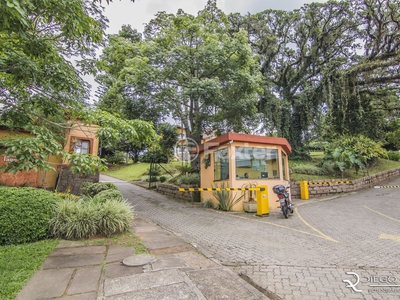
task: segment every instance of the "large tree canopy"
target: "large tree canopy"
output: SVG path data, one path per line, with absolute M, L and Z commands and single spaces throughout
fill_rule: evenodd
M 183 124 L 187 131 L 187 135 L 200 143 L 202 133 L 206 131 L 247 131 L 254 124 L 253 120 L 256 112 L 257 93 L 261 77 L 258 68 L 257 58 L 251 51 L 246 32 L 242 30 L 230 34 L 228 18 L 216 5 L 216 1 L 208 1 L 207 6 L 194 17 L 180 10 L 175 14 L 158 13 L 145 28 L 143 39 L 136 41 L 132 41 L 121 34 L 117 37 L 112 37 L 100 64 L 104 65 L 105 76 L 99 79 L 105 89 L 99 105 L 113 102 L 118 104 L 122 96 L 127 101 L 143 101 L 156 109 L 163 109 L 165 114 L 169 114 Z M 113 74 L 114 66 L 118 72 Z M 112 63 L 109 59 L 113 53 Z
M 301 154 L 306 140 L 322 131 L 325 137 L 341 134 L 364 134 L 377 139 L 388 114 L 379 109 L 389 102 L 398 101 L 399 71 L 398 67 L 399 45 L 398 23 L 400 7 L 398 0 L 353 0 L 339 2 L 333 0 L 323 4 L 315 3 L 305 5 L 300 9 L 289 12 L 268 10 L 253 15 L 243 16 L 236 14 L 230 15 L 231 31 L 237 31 L 242 28 L 246 29 L 254 52 L 261 56 L 261 68 L 264 80 L 264 95 L 261 99 L 259 109 L 263 113 L 265 130 L 288 138 L 294 150 L 294 154 Z M 397 105 L 388 105 L 392 108 Z
M 50 154 L 60 154 L 60 147 L 55 144 L 60 144 L 65 136 L 64 131 L 68 129 L 72 120 L 79 119 L 87 123 L 96 123 L 102 127 L 97 134 L 107 142 L 112 143 L 122 137 L 134 143 L 148 143 L 156 137 L 155 131 L 149 123 L 142 121 L 134 121 L 126 122 L 113 116 L 99 111 L 94 114 L 88 107 L 87 102 L 89 91 L 80 75 L 93 71 L 92 63 L 96 49 L 104 39 L 107 20 L 102 13 L 103 9 L 97 1 L 75 0 L 48 1 L 42 0 L 0 0 L 0 124 L 12 128 L 22 128 L 37 135 L 31 140 L 26 136 L 23 142 L 16 139 L 3 141 L 9 154 L 19 154 L 18 161 L 8 167 L 6 171 L 17 171 L 29 168 L 49 168 L 44 159 Z M 83 59 L 75 65 L 69 60 L 74 56 Z
M 254 132 L 256 122 L 258 131 L 285 137 L 290 141 L 295 156 L 307 155 L 307 141 L 316 138 L 330 139 L 341 134 L 363 134 L 371 138 L 384 141 L 386 136 L 394 146 L 392 135 L 387 133 L 399 116 L 399 83 L 400 78 L 398 65 L 400 52 L 399 18 L 400 0 L 352 0 L 307 4 L 294 11 L 267 10 L 251 15 L 243 16 L 237 13 L 227 16 L 218 9 L 215 1 L 209 1 L 206 7 L 196 16 L 189 15 L 180 10 L 175 14 L 160 13 L 147 24 L 143 36 L 126 28 L 111 38 L 99 64 L 104 72 L 98 79 L 102 86 L 100 106 L 109 107 L 113 104 L 122 115 L 151 112 L 159 120 L 162 114 L 170 114 L 188 129 L 188 136 L 199 140 L 201 133 L 208 130 L 216 132 L 231 131 Z

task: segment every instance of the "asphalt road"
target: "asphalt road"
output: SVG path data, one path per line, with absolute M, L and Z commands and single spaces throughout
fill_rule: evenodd
M 316 200 L 293 200 L 296 208 L 294 214 L 286 220 L 279 210 L 273 210 L 268 217 L 258 217 L 252 214 L 244 213 L 222 212 L 204 208 L 197 204 L 171 199 L 152 191 L 110 177 L 102 176 L 101 180 L 114 182 L 122 193 L 134 206 L 136 214 L 161 226 L 182 237 L 196 246 L 206 255 L 216 259 L 236 272 L 246 275 L 253 283 L 283 299 L 400 299 L 400 188 L 378 189 L 373 188 L 342 196 Z M 400 185 L 400 179 L 384 185 Z

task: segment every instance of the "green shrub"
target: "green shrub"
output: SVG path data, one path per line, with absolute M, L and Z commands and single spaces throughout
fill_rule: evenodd
M 167 178 L 166 176 L 160 176 L 159 179 L 159 181 L 163 183 L 164 182 L 168 179 Z
M 194 174 L 183 175 L 177 180 L 177 184 L 182 185 L 182 184 L 193 185 L 199 185 L 200 183 L 200 175 L 198 174 L 192 173 Z
M 123 197 L 121 193 L 117 190 L 105 190 L 100 192 L 93 197 L 93 201 L 96 203 L 104 203 L 110 200 L 122 201 L 123 199 Z
M 183 165 L 176 166 L 176 169 L 181 172 L 181 174 L 185 175 L 193 171 L 193 169 L 191 165 L 189 164 L 181 164 Z
M 48 237 L 48 223 L 52 216 L 54 204 L 61 199 L 53 193 L 45 190 L 32 188 L 0 187 L 0 245 L 6 245 L 26 243 L 37 241 Z
M 114 154 L 106 155 L 105 158 L 107 163 L 110 164 L 124 164 L 126 161 L 126 155 L 125 153 L 120 151 L 116 151 Z
M 151 178 L 149 175 L 146 175 L 141 177 L 141 181 L 148 182 L 150 181 L 150 177 L 151 179 L 151 182 L 157 182 L 159 180 L 157 176 L 151 176 Z
M 386 154 L 388 154 L 388 159 L 391 160 L 396 161 L 400 161 L 400 152 L 396 151 L 390 151 Z
M 304 174 L 311 175 L 326 175 L 330 174 L 329 172 L 329 168 L 328 166 L 322 167 L 324 168 L 313 165 L 305 164 L 297 164 L 299 165 L 294 165 L 290 167 L 290 173 Z
M 55 191 L 54 194 L 57 196 L 62 199 L 66 199 L 72 201 L 76 201 L 80 199 L 80 197 L 76 195 L 72 194 L 71 195 L 69 191 L 65 192 L 59 192 Z
M 55 238 L 72 239 L 77 239 L 88 238 L 96 235 L 98 226 L 99 218 L 98 206 L 93 202 L 80 200 L 76 202 L 64 200 L 58 202 L 55 207 L 55 215 L 49 223 L 51 233 Z
M 62 200 L 57 203 L 55 207 L 55 215 L 50 222 L 50 232 L 54 237 L 66 239 L 76 239 L 89 238 L 99 234 L 107 236 L 123 232 L 130 228 L 133 217 L 133 209 L 127 202 L 111 199 L 103 203 L 97 203 L 90 201 L 86 201 L 80 200 L 76 202 L 66 200 Z
M 117 187 L 112 183 L 103 182 L 93 183 L 88 184 L 86 182 L 81 185 L 81 194 L 85 196 L 94 197 L 94 196 L 102 191 L 107 190 L 117 190 Z
M 120 201 L 118 200 L 112 199 L 101 204 L 99 211 L 98 234 L 108 237 L 114 234 L 124 233 L 122 232 L 128 231 L 132 224 L 133 218 L 133 208 L 124 200 Z

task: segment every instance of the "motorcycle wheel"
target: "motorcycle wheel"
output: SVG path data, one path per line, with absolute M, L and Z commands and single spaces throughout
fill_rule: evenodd
M 288 218 L 289 217 L 288 212 L 288 207 L 286 203 L 282 208 L 282 211 L 285 218 Z

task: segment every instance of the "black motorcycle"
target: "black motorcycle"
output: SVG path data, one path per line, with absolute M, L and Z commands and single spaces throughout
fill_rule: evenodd
M 289 218 L 289 210 L 291 214 L 292 213 L 294 212 L 292 203 L 289 199 L 289 194 L 287 190 L 290 186 L 286 187 L 282 185 L 276 185 L 272 188 L 274 193 L 278 195 L 278 199 L 279 200 L 275 201 L 280 203 L 280 207 L 285 218 Z

